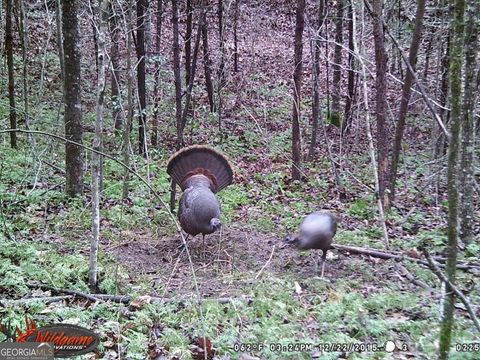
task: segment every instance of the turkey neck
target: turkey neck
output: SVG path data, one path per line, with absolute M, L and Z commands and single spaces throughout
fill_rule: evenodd
M 212 191 L 213 191 L 212 187 L 212 183 L 210 179 L 204 175 L 200 174 L 196 174 L 189 177 L 184 181 L 185 188 L 192 188 L 190 187 L 197 188 L 207 188 Z

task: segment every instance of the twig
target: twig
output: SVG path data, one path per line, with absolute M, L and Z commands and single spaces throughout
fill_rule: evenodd
M 267 261 L 260 270 L 255 277 L 254 280 L 257 280 L 260 276 L 266 267 L 268 266 L 272 259 L 276 246 L 274 245 L 272 248 L 272 250 L 269 259 Z
M 416 285 L 421 287 L 426 288 L 429 286 L 423 282 L 419 280 L 401 264 L 397 262 L 396 267 L 398 271 L 399 269 L 399 274 L 402 276 L 406 277 L 409 280 Z
M 450 281 L 446 276 L 440 269 L 434 260 L 424 247 L 422 250 L 429 264 L 430 268 L 440 280 L 443 283 L 447 284 L 451 289 L 455 293 L 465 306 L 476 328 L 480 333 L 480 324 L 468 300 L 460 290 L 456 287 Z
M 71 295 L 66 295 L 65 296 L 61 296 L 39 297 L 35 297 L 12 300 L 6 299 L 0 300 L 0 305 L 4 306 L 13 305 L 19 305 L 28 304 L 35 301 L 41 301 L 45 303 L 46 304 L 63 301 L 64 300 L 73 298 L 73 296 Z

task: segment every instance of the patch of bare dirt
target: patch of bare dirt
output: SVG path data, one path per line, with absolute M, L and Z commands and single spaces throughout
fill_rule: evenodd
M 108 252 L 118 259 L 119 263 L 128 269 L 133 281 L 143 278 L 149 280 L 152 290 L 151 296 L 168 297 L 194 297 L 196 293 L 192 267 L 195 272 L 195 276 L 201 296 L 207 298 L 237 297 L 245 294 L 245 286 L 259 280 L 262 274 L 269 272 L 279 277 L 288 277 L 301 281 L 307 278 L 318 276 L 315 265 L 316 257 L 320 258 L 321 252 L 312 251 L 308 256 L 302 256 L 299 251 L 284 244 L 281 238 L 263 234 L 250 229 L 246 232 L 244 228 L 237 225 L 224 231 L 221 237 L 218 233 L 205 237 L 205 250 L 204 252 L 201 235 L 187 241 L 191 257 L 191 263 L 178 235 L 156 239 L 143 236 L 116 247 L 110 247 Z M 361 277 L 361 274 L 356 274 L 349 270 L 347 256 L 331 249 L 334 259 L 327 260 L 325 277 L 334 283 L 337 278 Z

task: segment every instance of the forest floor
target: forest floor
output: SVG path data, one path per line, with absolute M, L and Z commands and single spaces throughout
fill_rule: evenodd
M 362 114 L 357 112 L 351 133 L 341 140 L 338 129 L 326 121 L 327 140 L 321 134 L 314 158 L 304 163 L 304 181 L 290 182 L 290 161 L 291 75 L 293 52 L 294 12 L 288 1 L 268 6 L 261 2 L 242 2 L 240 40 L 240 73 L 232 75 L 224 93 L 223 139 L 218 131 L 216 114 L 209 114 L 203 89 L 196 88 L 192 117 L 186 128 L 186 144 L 212 144 L 231 159 L 235 174 L 235 183 L 219 193 L 223 214 L 223 231 L 207 236 L 205 253 L 200 235 L 188 241 L 191 263 L 166 209 L 137 178 L 131 178 L 129 198 L 122 200 L 123 170 L 119 164 L 106 158 L 101 208 L 100 282 L 98 293 L 131 295 L 131 303 L 93 302 L 81 296 L 69 296 L 61 301 L 47 302 L 52 296 L 65 295 L 59 288 L 88 293 L 88 259 L 91 230 L 90 191 L 82 199 L 66 200 L 63 190 L 64 174 L 60 168 L 64 158 L 64 144 L 38 137 L 34 151 L 26 138 L 20 138 L 20 150 L 9 150 L 6 135 L 0 145 L 0 319 L 8 321 L 24 329 L 26 315 L 41 325 L 56 322 L 74 323 L 96 330 L 102 339 L 96 354 L 83 358 L 121 359 L 203 359 L 201 339 L 206 336 L 209 359 L 380 359 L 437 358 L 441 288 L 433 272 L 415 262 L 386 260 L 331 249 L 322 280 L 315 269 L 316 252 L 300 252 L 283 245 L 285 234 L 294 232 L 305 215 L 319 209 L 329 209 L 339 216 L 339 229 L 334 243 L 384 249 L 382 229 L 378 221 L 373 178 Z M 445 175 L 440 176 L 440 188 L 435 187 L 436 168 L 431 165 L 429 152 L 430 130 L 428 117 L 417 104 L 409 121 L 397 201 L 388 214 L 389 251 L 421 257 L 418 248 L 425 243 L 433 255 L 443 255 L 446 242 L 446 209 Z M 164 167 L 175 146 L 173 91 L 170 68 L 170 34 L 165 32 L 163 101 L 160 107 L 161 149 L 151 149 L 149 161 L 133 155 L 132 165 L 168 203 L 170 184 Z M 46 83 L 46 92 L 50 97 L 32 110 L 36 128 L 59 133 L 60 85 L 53 80 Z M 454 342 L 463 344 L 480 341 L 462 303 L 456 303 Z M 479 270 L 459 271 L 457 283 L 475 305 L 480 304 Z M 341 163 L 340 174 L 345 190 L 345 199 L 340 200 L 328 156 L 326 145 L 329 141 L 334 155 Z M 305 80 L 302 108 L 306 110 L 301 123 L 303 138 L 310 139 L 310 84 Z M 356 344 L 356 348 L 341 347 L 322 351 L 317 347 L 297 352 L 290 344 Z M 107 129 L 104 150 L 120 160 L 119 140 Z M 94 119 L 93 91 L 85 91 L 85 124 L 91 127 Z M 477 260 L 480 252 L 477 242 L 460 252 L 461 261 Z M 397 346 L 394 352 L 360 350 L 368 344 L 383 345 L 391 339 Z M 0 128 L 7 127 L 8 107 L 3 97 L 0 108 Z M 85 81 L 93 82 L 93 59 L 84 59 Z M 387 97 L 393 110 L 398 102 L 399 89 L 392 86 Z M 478 359 L 478 353 L 453 352 L 450 359 Z M 46 73 L 58 74 L 56 57 L 46 62 Z M 310 77 L 309 51 L 305 50 L 305 79 Z M 92 133 L 85 133 L 85 144 L 91 144 Z M 109 113 L 105 129 L 114 127 Z M 51 290 L 41 289 L 38 284 L 49 285 Z M 327 92 L 323 82 L 321 92 Z

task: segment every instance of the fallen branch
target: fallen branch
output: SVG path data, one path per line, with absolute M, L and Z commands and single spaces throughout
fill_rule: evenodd
M 55 288 L 47 285 L 35 283 L 30 283 L 26 285 L 32 289 L 40 289 L 46 291 L 50 291 L 54 293 L 60 293 L 67 294 L 67 296 L 60 296 L 40 297 L 28 298 L 17 300 L 1 300 L 8 302 L 28 302 L 34 300 L 40 300 L 52 302 L 59 301 L 67 298 L 78 297 L 84 298 L 90 301 L 97 302 L 104 302 L 108 301 L 118 303 L 128 304 L 137 298 L 127 295 L 94 294 L 89 294 L 72 290 Z M 217 298 L 202 298 L 200 301 L 192 299 L 182 299 L 159 297 L 153 297 L 146 295 L 145 298 L 145 302 L 154 304 L 173 303 L 185 304 L 189 302 L 198 302 L 202 303 L 208 301 L 216 301 L 220 304 L 225 304 L 234 301 L 245 301 L 249 302 L 253 300 L 251 297 L 239 298 L 231 298 L 227 297 Z
M 480 324 L 468 300 L 460 290 L 452 284 L 445 274 L 441 270 L 438 265 L 425 248 L 422 250 L 429 264 L 430 268 L 440 280 L 442 282 L 448 285 L 459 299 L 460 299 L 465 306 L 476 328 L 480 333 Z
M 78 291 L 65 289 L 60 289 L 46 285 L 42 284 L 34 283 L 29 283 L 28 282 L 27 287 L 35 289 L 40 289 L 46 291 L 51 291 L 52 293 L 59 294 L 64 294 L 79 297 L 84 298 L 90 301 L 97 302 L 101 302 L 105 301 L 93 295 Z
M 407 260 L 429 266 L 428 262 L 424 260 L 399 253 L 394 253 L 373 249 L 350 246 L 337 244 L 333 244 L 331 247 L 338 250 L 343 251 L 347 251 L 351 253 L 371 256 L 377 258 L 386 259 Z M 480 269 L 480 264 L 463 262 L 457 264 L 457 269 L 467 270 L 473 268 Z M 443 259 L 438 257 L 437 261 L 446 261 Z M 439 264 L 440 267 L 445 267 L 445 264 Z

